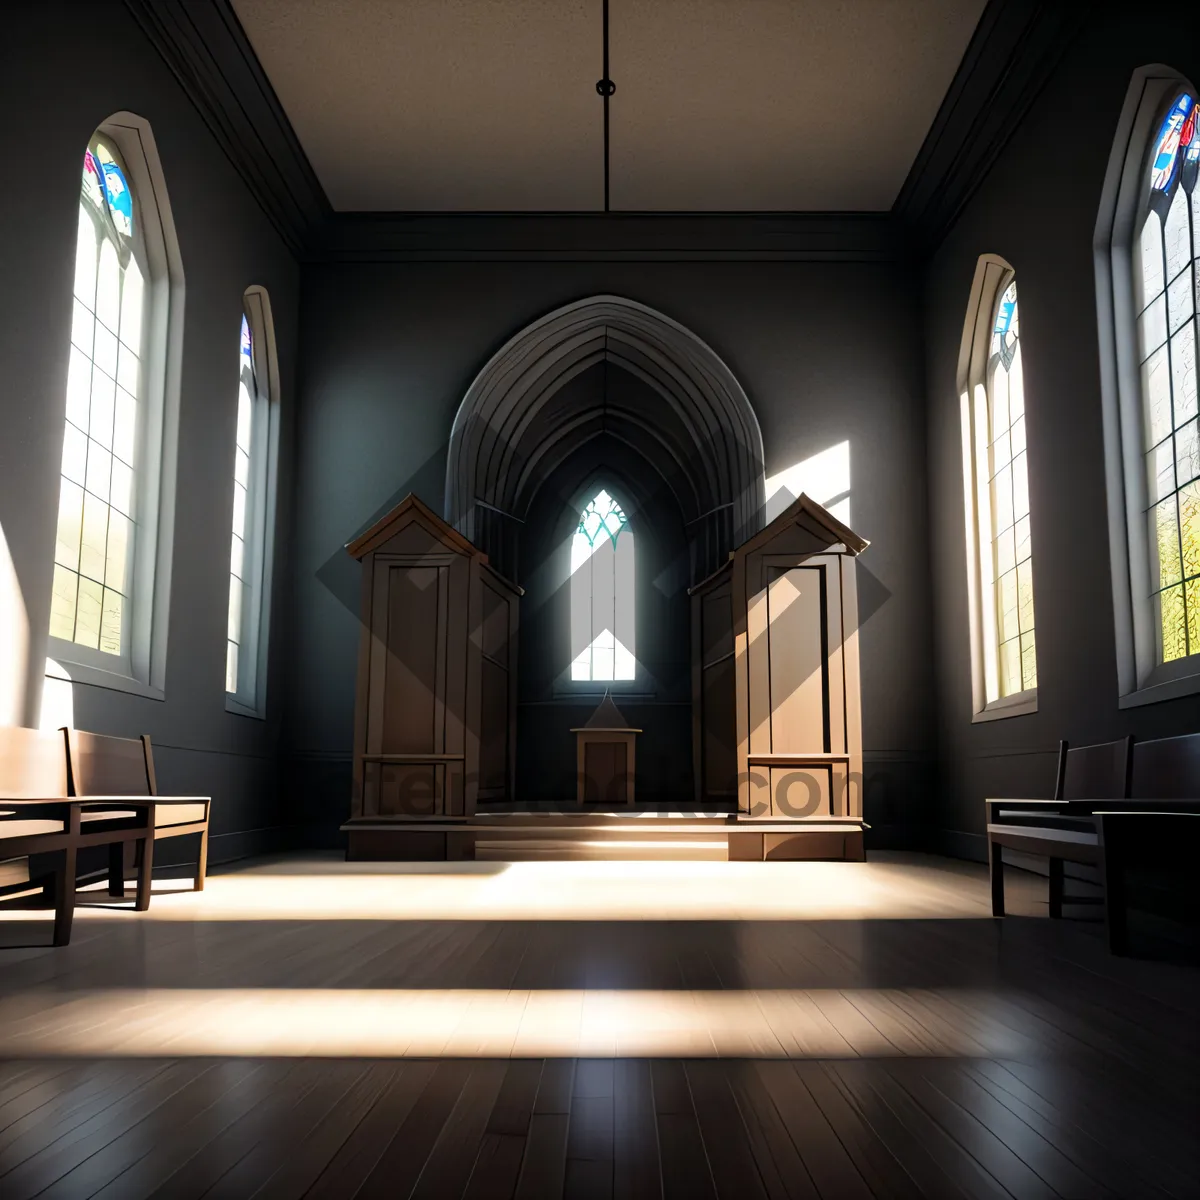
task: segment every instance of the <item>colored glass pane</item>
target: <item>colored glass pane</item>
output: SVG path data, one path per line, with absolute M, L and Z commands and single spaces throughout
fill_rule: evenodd
M 1195 135 L 1194 102 L 1191 96 L 1185 93 L 1179 97 L 1162 121 L 1153 145 L 1150 168 L 1152 189 L 1162 192 L 1167 192 L 1174 183 L 1179 162 L 1179 149 L 1186 122 Z
M 133 213 L 132 194 L 122 168 L 104 144 L 99 142 L 96 153 L 103 182 L 105 196 L 115 230 L 127 238 L 133 235 Z

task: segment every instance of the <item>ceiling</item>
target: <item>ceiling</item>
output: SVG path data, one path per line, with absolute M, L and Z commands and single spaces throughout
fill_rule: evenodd
M 611 204 L 625 211 L 882 211 L 891 207 L 946 93 L 985 4 L 977 0 L 610 0 Z M 594 211 L 603 208 L 603 104 L 594 87 L 601 72 L 601 0 L 232 0 L 234 8 L 334 208 L 343 211 Z

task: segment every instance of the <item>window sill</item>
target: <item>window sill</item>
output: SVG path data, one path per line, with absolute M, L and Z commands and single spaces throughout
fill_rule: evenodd
M 1038 709 L 1037 690 L 1033 689 L 992 702 L 983 710 L 972 715 L 972 723 L 980 723 L 1036 713 Z
M 1119 709 L 1128 709 L 1184 697 L 1200 693 L 1200 671 L 1167 679 L 1155 683 L 1148 681 L 1135 691 L 1119 697 L 1118 704 Z
M 265 713 L 250 705 L 243 703 L 227 693 L 225 700 L 225 710 L 229 713 L 259 720 L 265 720 Z
M 59 655 L 52 647 L 51 652 L 57 669 L 48 670 L 48 677 L 68 680 L 68 682 L 118 691 L 158 701 L 165 701 L 165 691 L 127 675 L 86 664 L 70 661 L 67 657 Z

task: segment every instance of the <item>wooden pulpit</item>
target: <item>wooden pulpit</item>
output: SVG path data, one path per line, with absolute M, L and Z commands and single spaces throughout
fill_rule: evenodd
M 577 737 L 577 798 L 580 805 L 601 806 L 605 809 L 634 806 L 636 735 L 642 731 L 629 726 L 606 690 L 604 698 L 584 726 L 573 729 Z

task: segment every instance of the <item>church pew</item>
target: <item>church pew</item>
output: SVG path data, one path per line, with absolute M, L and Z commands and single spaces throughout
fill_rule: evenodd
M 207 869 L 210 797 L 159 797 L 150 738 L 144 735 L 136 740 L 73 730 L 67 736 L 70 783 L 73 794 L 119 800 L 137 814 L 146 831 L 144 835 L 110 843 L 109 866 L 109 895 L 124 895 L 126 869 L 132 852 L 137 870 L 137 910 L 149 908 L 155 841 L 195 834 L 199 839 L 193 890 L 203 890 Z

